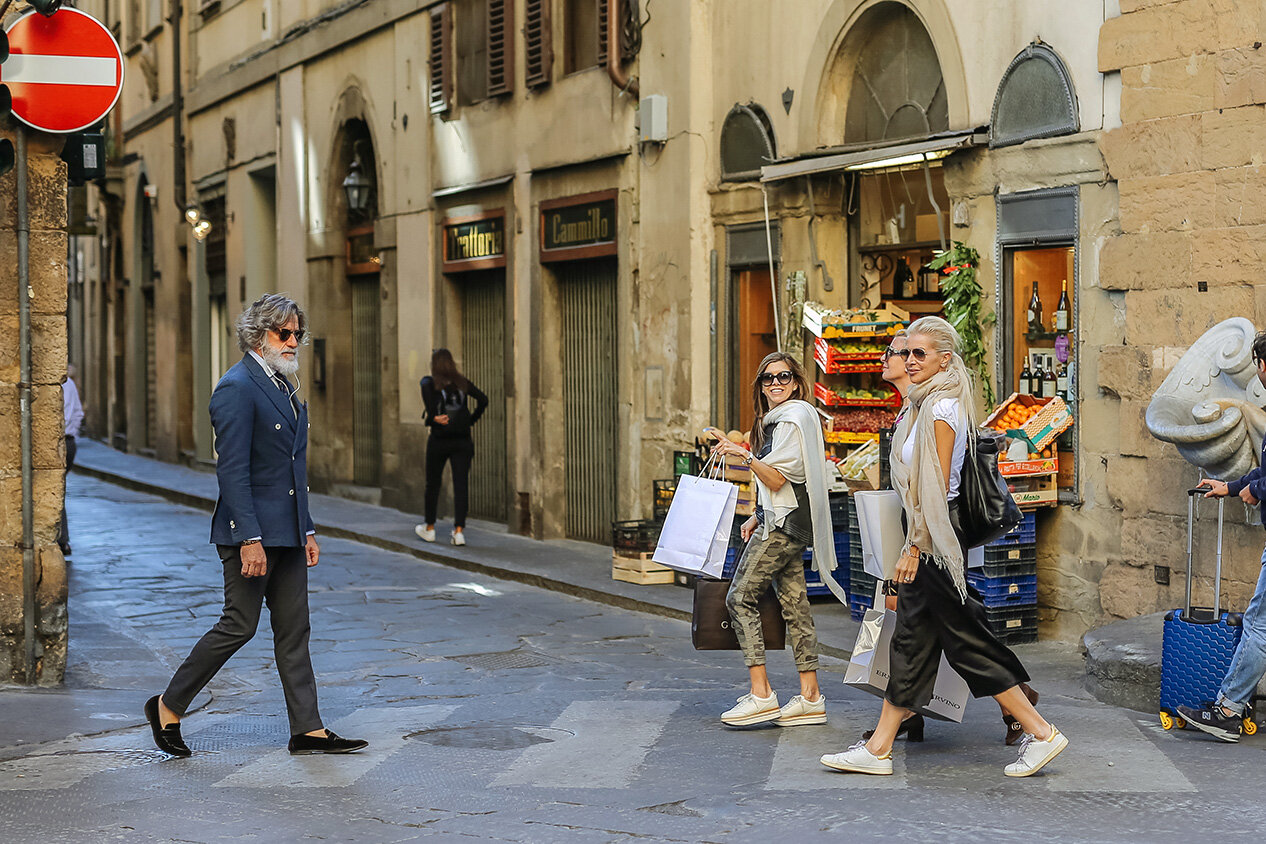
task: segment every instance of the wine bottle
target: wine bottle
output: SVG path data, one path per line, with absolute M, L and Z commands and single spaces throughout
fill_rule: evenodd
M 1033 395 L 1032 378 L 1032 374 L 1030 370 L 1028 358 L 1026 356 L 1023 368 L 1019 377 L 1018 393 L 1025 395 Z
M 1057 390 L 1057 378 L 1051 358 L 1047 357 L 1045 363 L 1045 367 L 1042 378 L 1042 397 L 1047 398 L 1054 398 Z
M 902 298 L 915 298 L 918 294 L 918 289 L 915 277 L 905 258 L 898 258 L 894 278 L 895 284 Z
M 1069 399 L 1068 394 L 1069 383 L 1067 367 L 1062 364 L 1058 367 L 1056 378 L 1056 383 L 1057 395 L 1062 398 L 1067 403 Z
M 1032 294 L 1028 305 L 1027 318 L 1029 332 L 1036 335 L 1043 332 L 1042 317 L 1042 305 L 1038 290 L 1038 282 L 1034 281 L 1032 284 Z
M 1068 331 L 1069 321 L 1069 303 L 1067 295 L 1067 281 L 1063 280 L 1061 294 L 1054 313 L 1054 330 L 1057 332 L 1064 332 Z

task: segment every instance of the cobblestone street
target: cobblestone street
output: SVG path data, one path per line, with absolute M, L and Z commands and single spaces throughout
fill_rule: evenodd
M 823 681 L 831 722 L 822 728 L 725 730 L 715 718 L 741 692 L 744 673 L 738 653 L 693 651 L 686 623 L 619 609 L 456 570 L 344 540 L 327 538 L 311 581 L 312 645 L 326 723 L 342 734 L 370 739 L 368 751 L 350 758 L 288 756 L 286 721 L 266 626 L 211 685 L 184 726 L 194 757 L 170 760 L 154 749 L 140 709 L 219 612 L 220 586 L 204 513 L 81 476 L 71 476 L 71 669 L 63 691 L 0 690 L 6 718 L 0 737 L 0 815 L 6 842 L 193 841 L 407 841 L 438 838 L 521 841 L 709 841 L 830 840 L 1127 841 L 1254 840 L 1266 816 L 1261 801 L 1266 756 L 1260 736 L 1229 747 L 1193 734 L 1165 734 L 1150 716 L 1098 704 L 1080 689 L 1081 655 L 1070 645 L 1042 644 L 1019 649 L 1042 694 L 1042 711 L 1068 734 L 1073 744 L 1045 773 L 1026 780 L 1007 780 L 1001 768 L 1014 758 L 992 702 L 973 702 L 963 725 L 930 724 L 924 744 L 897 744 L 895 776 L 879 778 L 835 774 L 818 765 L 817 755 L 850 745 L 877 715 L 877 699 L 841 686 L 842 661 L 826 658 Z M 795 679 L 786 653 L 773 653 L 770 671 L 785 700 Z

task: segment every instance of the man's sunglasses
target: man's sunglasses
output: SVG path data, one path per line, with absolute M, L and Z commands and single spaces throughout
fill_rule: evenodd
M 285 343 L 289 341 L 292 335 L 297 342 L 302 342 L 306 332 L 302 329 L 293 330 L 285 328 L 273 329 L 279 338 L 281 342 Z
M 786 370 L 776 373 L 762 373 L 759 377 L 760 384 L 767 387 L 773 385 L 775 382 L 781 385 L 786 385 L 791 383 L 794 377 L 791 371 Z

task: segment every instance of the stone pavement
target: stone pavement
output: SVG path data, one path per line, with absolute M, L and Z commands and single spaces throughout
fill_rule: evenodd
M 283 751 L 287 730 L 267 629 L 241 651 L 208 688 L 212 701 L 185 721 L 192 759 L 171 759 L 154 750 L 139 710 L 219 612 L 220 571 L 206 543 L 207 513 L 76 474 L 69 483 L 72 533 L 70 674 L 65 691 L 0 690 L 0 818 L 4 842 L 197 841 L 409 841 L 442 838 L 536 842 L 851 840 L 960 841 L 1125 841 L 1256 840 L 1265 821 L 1266 741 L 1260 736 L 1231 747 L 1194 734 L 1163 733 L 1153 719 L 1095 702 L 1081 687 L 1081 658 L 1066 645 L 1040 644 L 1017 649 L 1042 693 L 1041 709 L 1073 739 L 1069 750 L 1037 778 L 1011 781 L 1000 772 L 1015 752 L 1003 746 L 997 709 L 988 701 L 970 703 L 963 725 L 930 724 L 924 744 L 899 743 L 893 777 L 872 778 L 829 772 L 815 758 L 852 742 L 876 717 L 877 700 L 839 683 L 843 663 L 827 656 L 821 676 L 832 722 L 824 727 L 725 729 L 715 719 L 740 691 L 745 675 L 737 653 L 693 651 L 686 623 L 439 565 L 408 555 L 328 536 L 310 584 L 314 657 L 326 721 L 339 732 L 371 739 L 370 749 L 353 757 L 291 757 Z M 770 674 L 786 698 L 795 677 L 788 653 L 772 653 Z

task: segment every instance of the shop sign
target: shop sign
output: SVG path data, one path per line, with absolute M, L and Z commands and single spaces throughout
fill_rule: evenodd
M 617 227 L 615 190 L 541 203 L 541 262 L 583 259 L 617 254 L 616 234 Z
M 472 218 L 458 218 L 446 220 L 444 227 L 443 256 L 444 272 L 450 272 L 501 267 L 505 266 L 505 235 L 504 214 L 498 211 Z

